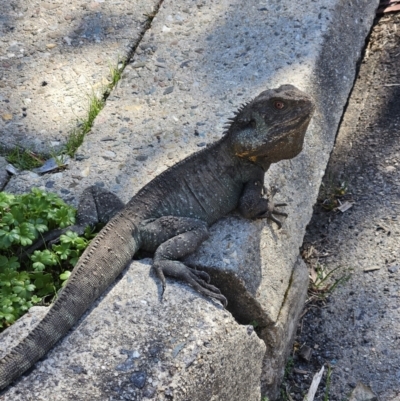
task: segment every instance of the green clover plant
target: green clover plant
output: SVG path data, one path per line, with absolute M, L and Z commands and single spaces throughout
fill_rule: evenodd
M 93 236 L 93 232 L 89 228 L 85 232 L 84 237 L 79 237 L 76 233 L 69 231 L 60 236 L 60 242 L 46 249 L 36 250 L 25 258 L 26 251 L 43 233 L 55 229 L 67 227 L 75 223 L 76 210 L 60 199 L 57 195 L 33 188 L 29 194 L 17 195 L 0 192 L 0 331 L 10 325 L 21 316 L 32 306 L 39 303 L 46 304 L 56 296 L 57 292 L 66 282 L 73 267 Z

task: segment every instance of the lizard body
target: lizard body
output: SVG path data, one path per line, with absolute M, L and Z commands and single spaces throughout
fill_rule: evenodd
M 188 283 L 202 294 L 215 298 L 226 304 L 226 299 L 217 288 L 211 285 L 207 274 L 188 267 L 178 260 L 194 251 L 208 236 L 208 226 L 236 208 L 247 218 L 268 217 L 279 223 L 272 215 L 281 213 L 274 210 L 272 203 L 263 197 L 264 175 L 271 163 L 294 157 L 302 150 L 305 133 L 314 110 L 314 104 L 309 96 L 289 84 L 276 89 L 265 91 L 238 110 L 222 139 L 176 164 L 155 178 L 138 192 L 125 206 L 119 205 L 115 208 L 116 213 L 92 241 L 79 260 L 66 285 L 43 320 L 15 347 L 0 362 L 0 389 L 4 388 L 21 375 L 48 352 L 78 321 L 83 314 L 117 277 L 140 248 L 154 253 L 153 266 L 165 289 L 165 276 L 175 277 Z M 83 201 L 83 208 L 89 216 L 95 208 L 93 201 Z M 93 223 L 97 217 L 90 216 L 85 222 Z M 88 192 L 99 191 L 94 186 Z

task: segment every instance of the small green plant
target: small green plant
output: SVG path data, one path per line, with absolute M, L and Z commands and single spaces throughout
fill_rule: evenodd
M 259 324 L 257 320 L 254 320 L 250 322 L 250 325 L 253 326 L 254 329 L 257 329 L 259 326 Z
M 126 60 L 119 60 L 116 67 L 110 66 L 110 82 L 101 89 L 101 94 L 97 94 L 93 92 L 89 95 L 88 108 L 86 117 L 77 123 L 79 124 L 69 134 L 63 149 L 60 153 L 69 155 L 70 157 L 74 156 L 77 150 L 82 143 L 86 135 L 91 129 L 95 119 L 100 112 L 104 107 L 106 101 L 112 90 L 121 78 L 123 70 L 126 65 Z M 19 169 L 26 170 L 30 170 L 34 168 L 42 166 L 47 157 L 43 155 L 38 155 L 28 150 L 16 147 L 11 151 L 6 151 L 0 148 L 0 153 L 5 155 L 8 161 Z M 52 157 L 57 161 L 57 155 L 50 151 Z
M 121 78 L 122 76 L 122 72 L 124 69 L 126 65 L 126 62 L 124 61 L 119 61 L 116 67 L 113 67 L 111 64 L 109 68 L 110 70 L 110 74 L 111 82 L 109 86 L 110 87 L 112 88 L 115 87 Z
M 147 23 L 150 24 L 151 24 L 151 23 L 155 17 L 157 13 L 158 9 L 157 11 L 150 12 L 142 14 L 147 18 Z
M 332 369 L 330 365 L 328 365 L 327 375 L 326 379 L 325 392 L 323 401 L 329 401 L 329 397 L 330 387 L 331 381 Z
M 111 80 L 109 84 L 103 87 L 101 96 L 93 92 L 89 97 L 89 104 L 86 118 L 81 121 L 76 128 L 71 131 L 66 142 L 64 152 L 62 152 L 72 157 L 74 156 L 77 150 L 82 143 L 86 134 L 90 131 L 97 116 L 104 107 L 107 99 L 113 89 L 121 78 L 123 69 L 127 63 L 119 60 L 116 67 L 110 66 L 110 76 Z
M 53 298 L 69 276 L 70 270 L 76 263 L 80 255 L 87 246 L 92 235 L 91 230 L 86 230 L 84 237 L 80 237 L 75 233 L 68 231 L 60 237 L 60 244 L 53 244 L 50 249 L 36 250 L 31 254 L 27 253 L 28 248 L 46 232 L 58 228 L 65 228 L 75 223 L 75 209 L 67 205 L 57 196 L 34 188 L 29 194 L 17 195 L 0 192 L 0 331 L 8 326 L 21 316 L 33 305 L 45 300 L 49 295 Z
M 285 366 L 284 379 L 285 379 L 292 373 L 294 366 L 294 361 L 293 357 L 289 357 Z
M 291 396 L 289 395 L 290 391 L 290 386 L 288 382 L 288 377 L 292 374 L 294 366 L 294 361 L 293 357 L 289 357 L 286 363 L 284 371 L 284 375 L 280 389 L 280 400 L 284 401 L 291 400 Z
M 64 153 L 72 157 L 74 156 L 77 150 L 82 143 L 86 134 L 83 130 L 78 127 L 72 130 L 69 134 L 65 147 Z
M 96 117 L 105 105 L 105 99 L 99 97 L 94 93 L 92 93 L 89 98 L 89 105 L 86 118 L 80 122 L 76 128 L 71 131 L 66 142 L 65 147 L 64 153 L 68 154 L 72 158 L 79 147 L 83 142 L 85 136 L 91 129 L 94 121 Z
M 310 282 L 308 293 L 309 297 L 307 302 L 324 302 L 329 295 L 337 288 L 337 286 L 344 283 L 350 279 L 350 275 L 348 274 L 343 275 L 337 279 L 331 280 L 333 274 L 339 270 L 340 266 L 333 269 L 329 272 L 327 272 L 325 267 L 317 262 L 316 265 L 311 267 Z
M 349 190 L 349 184 L 347 180 L 340 180 L 330 173 L 324 180 L 321 185 L 320 192 L 318 196 L 318 200 L 323 208 L 329 211 L 333 210 L 339 206 L 340 206 L 341 200 L 348 194 Z
M 94 120 L 99 113 L 102 109 L 104 107 L 105 101 L 104 99 L 100 98 L 94 93 L 93 92 L 89 99 L 89 106 L 88 111 L 87 118 L 82 124 L 82 129 L 85 133 L 89 132 L 93 124 Z
M 44 161 L 44 157 L 28 150 L 21 148 L 17 146 L 9 152 L 3 149 L 1 153 L 4 154 L 8 162 L 12 164 L 16 167 L 22 170 L 29 170 L 38 167 L 42 165 Z

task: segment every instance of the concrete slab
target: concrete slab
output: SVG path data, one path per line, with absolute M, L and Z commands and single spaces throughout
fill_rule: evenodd
M 183 285 L 171 282 L 169 295 L 163 302 L 159 302 L 159 290 L 156 278 L 150 273 L 149 259 L 147 263 L 133 262 L 119 281 L 92 312 L 38 364 L 34 371 L 27 377 L 23 378 L 7 392 L 0 396 L 0 401 L 54 401 L 73 400 L 80 401 L 129 400 L 226 401 L 260 401 L 260 374 L 265 345 L 258 337 L 251 326 L 238 325 L 230 314 L 220 306 L 211 303 Z M 36 311 L 36 323 L 44 316 L 42 311 Z M 15 340 L 11 334 L 0 344 L 3 350 L 5 341 Z
M 90 2 L 83 0 L 46 0 L 26 2 L 22 0 L 0 0 L 0 133 L 0 145 L 10 149 L 19 144 L 24 148 L 42 152 L 53 151 L 65 143 L 67 135 L 86 114 L 88 109 L 89 98 L 93 93 L 99 94 L 110 81 L 110 67 L 116 67 L 119 60 L 125 59 L 140 38 L 149 16 L 155 9 L 160 0 L 110 1 L 97 0 Z
M 234 215 L 224 219 L 212 228 L 213 235 L 196 254 L 193 261 L 206 267 L 216 281 L 227 283 L 230 305 L 235 305 L 234 298 L 241 294 L 244 302 L 231 310 L 240 322 L 249 323 L 247 316 L 257 315 L 268 350 L 264 361 L 263 392 L 273 399 L 277 394 L 277 381 L 271 382 L 267 372 L 276 371 L 282 374 L 284 359 L 290 345 L 290 339 L 300 312 L 298 307 L 305 295 L 306 281 L 300 273 L 299 285 L 292 286 L 298 253 L 334 140 L 338 124 L 354 78 L 356 64 L 373 19 L 378 1 L 360 0 L 352 3 L 341 1 L 299 2 L 219 1 L 205 0 L 195 4 L 191 1 L 164 2 L 133 59 L 124 72 L 122 80 L 111 96 L 68 171 L 42 177 L 29 173 L 19 176 L 8 185 L 9 190 L 24 191 L 33 184 L 59 192 L 68 201 L 75 202 L 83 188 L 94 183 L 108 187 L 126 201 L 143 186 L 163 170 L 221 136 L 224 124 L 240 104 L 268 88 L 290 83 L 313 95 L 317 106 L 317 111 L 306 137 L 304 151 L 294 160 L 281 162 L 270 169 L 266 182 L 282 188 L 277 198 L 288 203 L 288 216 L 281 230 L 266 222 L 247 222 Z M 278 324 L 286 328 L 281 345 L 273 341 L 270 329 Z M 299 304 L 289 301 L 292 309 L 282 314 L 287 300 L 299 299 Z M 286 315 L 285 323 L 279 320 Z

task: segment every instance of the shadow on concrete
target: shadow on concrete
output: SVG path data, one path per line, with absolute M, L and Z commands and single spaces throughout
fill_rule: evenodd
M 64 6 L 60 4 L 47 3 L 34 6 L 16 1 L 8 3 L 4 0 L 1 19 L 2 24 L 3 40 L 9 40 L 8 54 L 15 54 L 0 62 L 0 68 L 3 78 L 3 83 L 7 89 L 4 93 L 5 110 L 13 117 L 4 123 L 2 142 L 5 148 L 12 148 L 17 144 L 44 152 L 45 143 L 65 139 L 69 131 L 76 126 L 76 121 L 86 117 L 90 96 L 94 93 L 101 94 L 110 75 L 110 67 L 116 67 L 118 61 L 129 57 L 132 50 L 140 40 L 147 26 L 148 18 L 140 11 L 141 4 L 129 11 L 115 13 L 108 9 L 95 11 L 102 3 L 81 4 L 87 8 L 73 9 L 67 14 Z M 64 18 L 61 23 L 54 23 L 60 18 Z M 45 6 L 56 8 L 40 8 Z M 61 9 L 61 15 L 56 14 Z

